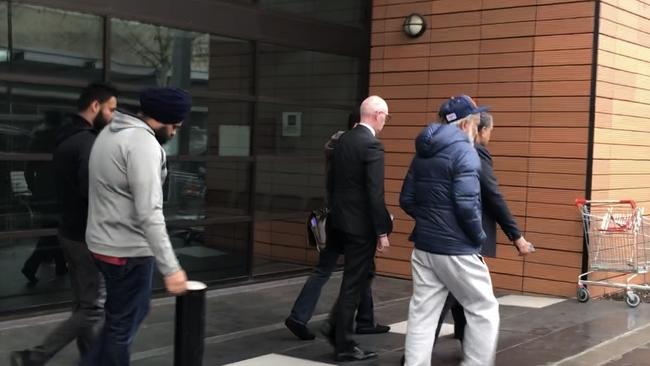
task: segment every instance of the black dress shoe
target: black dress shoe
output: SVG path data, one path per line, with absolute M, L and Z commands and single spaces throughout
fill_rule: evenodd
M 315 335 L 309 331 L 309 329 L 303 324 L 289 317 L 285 321 L 285 326 L 297 337 L 302 340 L 311 340 L 315 339 Z
M 359 334 L 373 334 L 386 333 L 390 331 L 390 327 L 385 325 L 375 324 L 377 325 L 371 326 L 357 327 L 356 329 L 356 333 Z
M 365 360 L 377 357 L 377 353 L 363 350 L 356 346 L 349 351 L 345 352 L 340 352 L 336 353 L 335 358 L 336 362 L 359 361 Z

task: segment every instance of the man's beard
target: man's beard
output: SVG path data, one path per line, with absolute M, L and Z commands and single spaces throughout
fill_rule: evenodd
M 166 129 L 164 126 L 154 131 L 156 140 L 158 141 L 160 145 L 163 145 L 169 141 L 170 139 L 169 135 L 166 133 Z
M 101 112 L 97 114 L 97 115 L 93 121 L 93 128 L 97 131 L 101 131 L 109 122 L 104 117 Z

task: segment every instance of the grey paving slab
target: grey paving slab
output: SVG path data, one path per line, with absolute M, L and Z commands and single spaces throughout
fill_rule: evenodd
M 650 342 L 632 351 L 626 353 L 621 356 L 616 360 L 611 361 L 605 364 L 608 366 L 645 366 L 650 364 Z
M 559 303 L 557 308 L 550 307 L 533 316 L 527 317 L 530 321 L 530 328 L 526 331 L 537 336 L 515 346 L 499 352 L 497 356 L 497 364 L 525 364 L 533 360 L 538 364 L 543 364 L 549 362 L 555 362 L 585 350 L 650 322 L 650 307 L 641 307 L 634 309 L 628 309 L 624 307 L 613 308 L 603 306 L 606 301 L 587 304 L 577 304 L 573 302 Z M 526 324 L 521 324 L 518 330 L 523 330 Z M 575 312 L 565 311 L 573 308 Z
M 227 364 L 273 353 L 313 361 L 334 364 L 331 346 L 320 336 L 314 341 L 299 341 L 282 325 L 302 285 L 303 278 L 224 290 L 214 291 L 208 294 L 204 366 L 210 366 Z M 515 306 L 500 306 L 501 327 L 497 360 L 497 366 L 541 365 L 556 362 L 650 323 L 650 304 L 643 304 L 635 309 L 630 309 L 621 302 L 609 301 L 591 301 L 582 305 L 572 299 L 538 309 Z M 133 348 L 133 366 L 171 366 L 173 362 L 173 331 L 174 309 L 173 299 L 155 300 L 151 312 L 138 333 Z M 64 317 L 59 314 L 27 320 L 0 321 L 0 366 L 7 359 L 9 351 L 34 345 Z M 376 319 L 384 325 L 406 321 L 412 284 L 406 280 L 378 277 L 374 285 Z M 405 335 L 396 333 L 358 336 L 357 340 L 365 347 L 379 352 L 379 358 L 354 365 L 397 365 L 403 352 Z M 449 337 L 442 337 L 432 355 L 433 365 L 458 365 L 461 355 L 460 342 Z M 336 275 L 325 287 L 310 328 L 316 333 L 337 297 L 340 276 Z M 645 344 L 608 363 L 612 366 L 646 364 L 639 361 L 650 358 L 650 344 Z M 49 365 L 59 366 L 76 364 L 77 350 L 71 345 L 58 354 Z

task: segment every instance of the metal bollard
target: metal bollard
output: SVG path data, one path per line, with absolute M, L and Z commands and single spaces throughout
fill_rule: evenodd
M 174 354 L 174 366 L 201 366 L 203 357 L 204 347 L 206 300 L 205 295 L 207 286 L 204 283 L 196 281 L 188 281 L 187 286 L 188 288 L 185 294 L 176 297 L 175 341 Z

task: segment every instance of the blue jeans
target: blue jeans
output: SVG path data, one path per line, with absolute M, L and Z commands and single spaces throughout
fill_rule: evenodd
M 147 314 L 149 309 L 153 274 L 155 263 L 153 257 L 128 258 L 126 265 L 114 265 L 96 260 L 97 265 L 105 280 L 106 287 L 105 320 L 104 327 L 99 337 L 89 353 L 81 362 L 81 366 L 128 366 L 130 362 L 130 347 L 139 326 Z
M 322 287 L 325 285 L 331 276 L 332 272 L 336 269 L 339 256 L 343 255 L 343 251 L 339 243 L 330 243 L 320 254 L 318 263 L 313 272 L 307 280 L 294 304 L 289 317 L 302 324 L 307 324 L 313 315 L 317 303 L 321 294 Z M 368 275 L 369 277 L 368 285 L 362 291 L 356 317 L 356 322 L 358 327 L 367 327 L 374 326 L 374 308 L 371 287 L 371 281 L 374 276 L 374 262 L 373 260 L 372 269 Z

